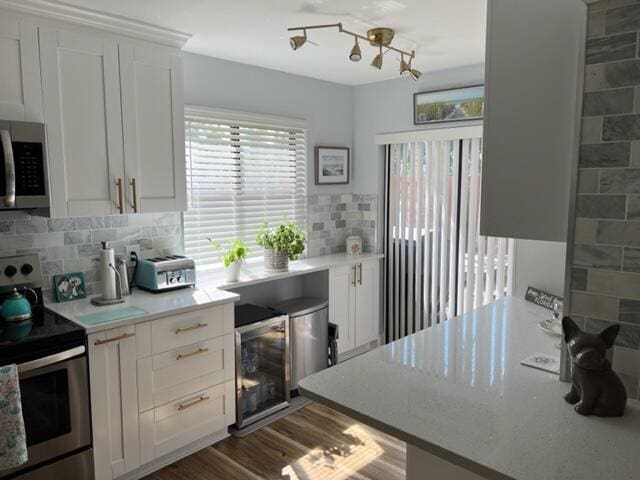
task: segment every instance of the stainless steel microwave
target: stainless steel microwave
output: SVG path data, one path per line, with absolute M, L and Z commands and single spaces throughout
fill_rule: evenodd
M 0 120 L 0 210 L 15 209 L 50 209 L 50 204 L 46 143 L 45 124 L 37 123 Z

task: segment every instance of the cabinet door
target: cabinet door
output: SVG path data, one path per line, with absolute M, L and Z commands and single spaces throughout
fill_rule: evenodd
M 367 344 L 372 341 L 379 339 L 380 333 L 379 303 L 380 299 L 379 284 L 379 261 L 375 260 L 361 263 L 357 265 L 357 278 L 355 292 L 356 303 L 355 312 L 355 334 L 356 346 L 361 346 Z
M 127 194 L 127 206 L 130 212 L 154 212 L 186 210 L 186 176 L 184 134 L 184 113 L 181 57 L 161 48 L 120 45 L 121 78 Z
M 41 29 L 40 36 L 44 112 L 47 129 L 53 216 L 101 215 L 118 213 L 117 203 L 116 179 L 123 177 L 122 131 L 117 46 L 115 42 L 64 31 Z
M 89 345 L 90 392 L 92 408 L 92 422 L 95 475 L 96 480 L 110 480 L 135 469 L 140 465 L 140 452 L 138 426 L 138 415 L 135 327 L 130 326 L 89 335 L 88 339 Z
M 355 299 L 353 282 L 355 282 L 354 271 L 351 265 L 337 267 L 331 268 L 329 276 L 329 321 L 338 325 L 339 330 L 338 347 L 339 354 L 342 354 L 356 347 L 355 340 Z
M 38 55 L 38 44 L 37 29 L 35 25 L 3 16 L 0 20 L 0 72 L 0 118 L 4 120 L 43 122 L 42 103 L 42 95 L 40 77 L 40 63 Z
M 488 5 L 486 79 L 486 109 L 485 113 L 481 211 L 481 235 L 566 242 L 572 165 L 578 144 L 579 118 L 583 69 L 586 17 L 586 6 L 582 0 L 489 0 Z

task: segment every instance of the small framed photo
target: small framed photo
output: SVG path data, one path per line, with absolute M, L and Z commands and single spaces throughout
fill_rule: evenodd
M 315 185 L 326 185 L 349 184 L 350 161 L 349 148 L 345 147 L 333 147 L 315 146 Z
M 484 106 L 485 102 L 483 85 L 446 90 L 433 91 L 414 94 L 414 124 L 419 125 L 436 123 L 483 119 L 484 113 Z
M 56 275 L 53 278 L 54 287 L 56 299 L 59 302 L 66 302 L 86 298 L 86 288 L 84 276 L 83 272 L 75 272 Z

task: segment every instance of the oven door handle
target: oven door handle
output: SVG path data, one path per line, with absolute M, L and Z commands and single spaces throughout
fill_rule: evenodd
M 4 155 L 4 161 L 6 181 L 6 189 L 4 203 L 6 207 L 10 208 L 15 207 L 16 193 L 16 182 L 13 149 L 11 138 L 9 130 L 3 129 L 0 133 Z
M 83 345 L 65 351 L 17 365 L 19 374 L 28 372 L 64 361 L 85 353 L 86 349 L 84 345 Z

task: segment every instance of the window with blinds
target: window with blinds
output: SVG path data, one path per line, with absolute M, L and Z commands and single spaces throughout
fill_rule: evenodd
M 203 269 L 221 267 L 220 252 L 213 249 L 208 239 L 212 239 L 226 247 L 234 239 L 244 240 L 251 249 L 249 258 L 261 257 L 263 253 L 255 242 L 256 234 L 266 221 L 271 227 L 284 221 L 294 221 L 306 232 L 306 159 L 305 128 L 294 123 L 252 121 L 245 113 L 241 119 L 191 113 L 186 113 L 186 157 L 188 210 L 184 215 L 184 231 L 185 253 L 196 260 L 199 267 Z

